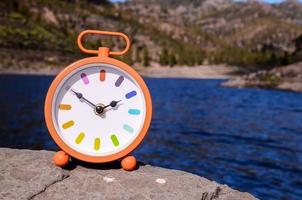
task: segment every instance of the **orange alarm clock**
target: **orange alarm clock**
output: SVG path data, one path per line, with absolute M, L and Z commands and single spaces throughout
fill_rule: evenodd
M 130 47 L 130 40 L 124 33 L 92 30 L 86 30 L 79 34 L 77 42 L 79 47 L 83 52 L 97 55 L 94 57 L 90 57 L 79 60 L 71 64 L 61 71 L 55 78 L 51 84 L 46 97 L 45 104 L 45 118 L 47 127 L 52 138 L 62 151 L 57 152 L 54 157 L 55 164 L 62 167 L 68 164 L 70 156 L 83 161 L 94 163 L 103 163 L 121 159 L 122 168 L 126 170 L 133 170 L 136 166 L 136 158 L 130 154 L 142 141 L 146 135 L 151 122 L 152 112 L 152 103 L 150 94 L 148 88 L 140 75 L 130 66 L 109 56 L 119 56 L 125 54 Z M 120 52 L 112 51 L 106 47 L 101 47 L 97 50 L 86 49 L 82 44 L 82 38 L 88 34 L 93 34 L 115 36 L 121 37 L 126 41 L 126 46 L 124 50 Z

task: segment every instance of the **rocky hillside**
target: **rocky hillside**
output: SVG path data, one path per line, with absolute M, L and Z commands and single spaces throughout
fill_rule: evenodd
M 167 0 L 163 1 L 157 0 L 146 1 L 140 0 L 129 0 L 124 3 L 112 4 L 106 1 L 86 0 L 25 0 L 21 1 L 15 0 L 5 0 L 0 3 L 0 50 L 1 58 L 0 66 L 3 70 L 8 67 L 33 68 L 38 67 L 63 65 L 83 56 L 79 51 L 75 43 L 77 35 L 82 29 L 95 29 L 119 31 L 127 33 L 132 39 L 133 45 L 130 52 L 121 59 L 131 64 L 148 66 L 153 65 L 184 65 L 191 66 L 212 63 L 210 64 L 223 63 L 241 66 L 245 70 L 265 69 L 296 62 L 302 59 L 302 5 L 296 1 L 291 0 L 278 4 L 265 4 L 257 1 L 237 2 L 230 0 L 204 0 L 200 1 L 194 0 Z M 124 47 L 122 42 L 116 38 L 102 38 L 102 42 L 97 37 L 91 37 L 86 44 L 89 48 L 95 48 L 102 44 L 116 49 Z

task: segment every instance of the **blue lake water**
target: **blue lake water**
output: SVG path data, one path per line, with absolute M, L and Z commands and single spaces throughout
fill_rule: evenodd
M 230 186 L 241 191 L 249 192 L 261 199 L 301 199 L 302 193 L 302 93 L 253 89 L 236 89 L 218 87 L 222 80 L 163 79 L 146 78 L 153 100 L 154 112 L 153 119 L 149 133 L 141 146 L 134 153 L 140 161 L 148 164 L 187 171 L 191 172 Z M 0 75 L 0 111 L 1 115 L 0 126 L 0 147 L 57 150 L 57 146 L 50 137 L 45 126 L 43 113 L 44 99 L 49 85 L 54 77 L 44 76 Z

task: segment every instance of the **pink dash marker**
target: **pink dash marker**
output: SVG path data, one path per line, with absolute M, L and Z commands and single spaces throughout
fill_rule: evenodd
M 86 74 L 87 73 L 81 73 L 81 78 L 84 84 L 87 84 L 85 85 L 89 84 L 89 80 Z

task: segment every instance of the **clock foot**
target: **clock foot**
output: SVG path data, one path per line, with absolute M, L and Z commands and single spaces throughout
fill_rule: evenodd
M 135 157 L 133 156 L 126 156 L 128 157 L 124 157 L 121 161 L 121 165 L 123 169 L 127 171 L 131 171 L 135 169 L 137 165 L 137 162 Z
M 58 151 L 57 154 L 56 152 L 53 158 L 55 164 L 60 167 L 63 167 L 67 165 L 69 161 L 69 156 L 66 152 L 62 151 Z

